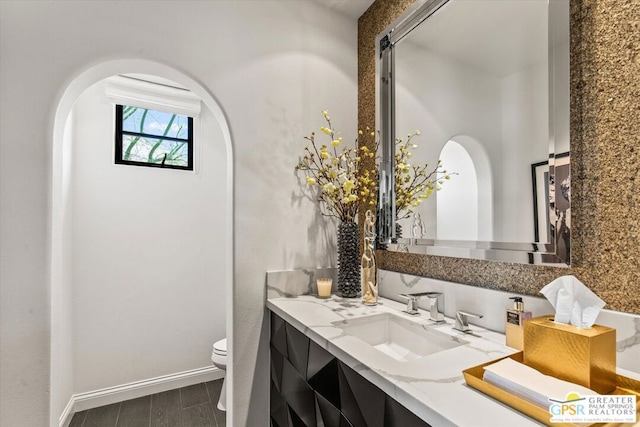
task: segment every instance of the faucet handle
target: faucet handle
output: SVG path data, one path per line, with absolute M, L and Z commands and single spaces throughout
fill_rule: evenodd
M 470 333 L 472 332 L 469 326 L 468 321 L 468 317 L 479 318 L 483 318 L 483 315 L 469 312 L 461 310 L 457 310 L 456 312 L 454 329 L 464 333 Z
M 399 294 L 399 296 L 407 299 L 407 308 L 403 311 L 406 313 L 412 315 L 420 315 L 419 311 L 417 310 L 418 306 L 418 300 L 419 296 L 414 294 Z

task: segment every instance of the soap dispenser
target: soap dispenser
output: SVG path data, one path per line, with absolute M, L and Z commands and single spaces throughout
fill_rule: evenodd
M 532 318 L 532 312 L 524 310 L 524 305 L 522 297 L 511 297 L 514 301 L 513 309 L 507 309 L 506 316 L 506 345 L 519 350 L 523 350 L 524 346 L 524 321 Z

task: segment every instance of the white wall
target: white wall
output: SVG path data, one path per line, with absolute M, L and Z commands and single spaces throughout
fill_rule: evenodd
M 51 394 L 50 411 L 57 414 L 62 413 L 74 391 L 74 384 L 75 372 L 74 366 L 73 283 L 72 271 L 73 251 L 73 225 L 74 221 L 72 191 L 74 177 L 72 172 L 73 156 L 74 119 L 73 114 L 69 114 L 68 119 L 63 124 L 63 147 L 57 159 L 61 166 L 58 170 L 61 174 L 59 181 L 61 188 L 57 213 L 60 217 L 59 222 L 61 226 L 52 231 L 52 246 L 58 249 L 51 254 L 51 272 L 52 280 L 59 284 L 51 294 L 51 336 L 57 339 L 51 339 L 51 366 L 57 367 L 50 373 L 51 383 L 50 396 Z
M 501 209 L 502 222 L 496 224 L 496 241 L 534 242 L 531 164 L 545 160 L 548 156 L 549 126 L 549 116 L 548 63 L 540 64 L 536 64 L 526 69 L 502 79 L 502 139 L 503 161 L 501 168 L 503 172 L 502 203 L 495 208 Z M 522 224 L 532 225 L 526 228 Z
M 73 280 L 74 392 L 79 393 L 209 366 L 211 347 L 214 341 L 225 337 L 225 248 L 220 239 L 231 222 L 219 201 L 225 201 L 226 181 L 226 152 L 222 131 L 207 107 L 194 122 L 197 172 L 113 164 L 114 106 L 105 99 L 105 81 L 86 90 L 74 105 L 73 160 Z
M 58 384 L 49 384 L 51 302 L 49 256 L 50 201 L 53 115 L 63 90 L 79 73 L 98 63 L 115 58 L 140 58 L 160 62 L 182 71 L 209 89 L 224 109 L 230 125 L 234 146 L 235 193 L 234 342 L 232 353 L 234 368 L 234 426 L 268 426 L 268 345 L 263 328 L 265 270 L 327 265 L 333 260 L 326 248 L 332 245 L 334 231 L 318 220 L 316 205 L 301 195 L 292 169 L 303 146 L 302 135 L 322 125 L 320 111 L 329 108 L 335 123 L 346 133 L 356 129 L 356 23 L 311 2 L 242 1 L 190 2 L 157 1 L 151 2 L 37 2 L 3 1 L 0 5 L 0 52 L 3 67 L 0 74 L 1 154 L 1 307 L 2 355 L 0 424 L 15 426 L 49 425 L 49 391 L 65 389 Z

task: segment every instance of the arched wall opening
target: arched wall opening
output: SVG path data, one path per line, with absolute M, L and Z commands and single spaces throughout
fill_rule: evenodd
M 173 81 L 189 89 L 201 99 L 210 120 L 215 122 L 219 130 L 218 144 L 223 144 L 224 174 L 216 184 L 222 187 L 223 200 L 217 199 L 216 203 L 226 225 L 220 232 L 215 243 L 220 261 L 225 267 L 223 273 L 212 286 L 223 286 L 225 298 L 226 337 L 232 347 L 233 219 L 233 155 L 230 131 L 222 109 L 206 88 L 180 71 L 162 64 L 144 60 L 129 59 L 104 62 L 79 73 L 68 85 L 60 97 L 53 121 L 52 160 L 51 288 L 51 425 L 60 426 L 74 409 L 78 409 L 78 394 L 123 385 L 120 377 L 114 385 L 98 380 L 85 382 L 83 387 L 96 387 L 89 390 L 75 388 L 80 381 L 77 377 L 91 371 L 86 361 L 99 353 L 91 354 L 92 346 L 83 348 L 84 372 L 77 372 L 74 343 L 90 336 L 88 327 L 81 333 L 74 329 L 74 316 L 87 316 L 74 300 L 84 284 L 74 282 L 78 277 L 78 266 L 73 263 L 73 247 L 78 244 L 78 236 L 73 231 L 76 207 L 73 197 L 76 186 L 83 183 L 76 181 L 74 158 L 73 120 L 69 120 L 77 101 L 104 79 L 114 75 L 132 73 L 152 75 Z M 111 300 L 139 297 L 140 310 L 132 315 L 144 319 L 146 313 L 152 312 L 155 307 L 145 307 L 145 295 L 137 295 L 135 287 L 128 292 L 124 289 L 116 290 L 117 296 L 111 295 Z M 227 374 L 228 409 L 232 407 L 232 381 L 233 369 L 229 359 Z M 122 307 L 115 303 L 101 314 L 101 319 L 110 314 L 114 320 L 128 313 L 117 312 Z M 135 166 L 120 170 L 134 180 L 151 178 L 142 176 Z M 177 379 L 184 384 L 200 373 L 195 369 L 190 373 L 181 372 Z M 152 355 L 160 361 L 163 356 L 162 349 L 151 348 L 141 359 Z M 174 372 L 161 372 L 172 364 L 157 363 L 157 376 L 174 374 Z M 207 352 L 202 355 L 203 361 L 210 357 L 211 345 L 216 337 L 210 337 L 206 344 Z M 105 259 L 117 271 L 121 259 Z M 149 376 L 138 378 L 132 377 L 126 383 L 143 383 Z M 168 290 L 158 280 L 157 293 Z M 129 386 L 130 396 L 136 397 L 134 387 Z M 190 331 L 187 324 L 181 333 L 188 335 Z M 154 172 L 185 173 L 161 169 Z M 109 237 L 97 235 L 99 243 Z M 211 179 L 202 172 L 198 178 Z M 90 223 L 86 229 L 94 224 L 98 229 L 102 224 Z M 130 353 L 129 360 L 133 361 L 137 356 Z M 196 349 L 184 348 L 184 352 L 196 351 Z M 144 393 L 144 387 L 140 386 L 137 392 Z M 85 236 L 85 247 L 91 236 Z M 135 369 L 134 362 L 128 369 Z M 101 370 L 98 363 L 94 370 Z M 188 305 L 185 299 L 180 305 Z M 97 196 L 98 201 L 107 199 Z M 113 156 L 108 159 L 113 164 Z M 178 325 L 182 319 L 176 318 Z M 231 419 L 231 412 L 226 419 Z M 89 266 L 81 266 L 86 270 Z
M 473 161 L 467 151 L 459 144 L 453 140 L 449 140 L 441 150 L 440 159 L 443 163 L 456 172 L 454 179 L 447 183 L 446 191 L 437 191 L 437 235 L 439 240 L 478 240 L 478 182 L 477 173 Z
M 470 240 L 491 241 L 493 236 L 493 182 L 490 162 L 487 154 L 481 143 L 467 135 L 457 135 L 450 138 L 441 148 L 439 158 L 448 171 L 457 173 L 445 185 L 446 191 L 436 192 L 437 226 L 437 240 Z

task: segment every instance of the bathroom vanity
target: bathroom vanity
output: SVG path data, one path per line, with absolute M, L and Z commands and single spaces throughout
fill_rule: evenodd
M 452 425 L 477 427 L 502 425 L 535 426 L 538 422 L 466 385 L 461 371 L 518 352 L 505 346 L 505 308 L 511 306 L 512 293 L 382 270 L 378 270 L 380 305 L 366 307 L 359 298 L 345 299 L 332 295 L 329 300 L 316 297 L 315 278 L 335 276 L 334 269 L 268 271 L 266 305 L 271 323 L 271 417 L 278 426 L 289 425 L 287 419 L 300 418 L 304 425 L 342 426 L 340 419 L 348 420 L 354 426 L 448 426 Z M 640 380 L 640 316 L 603 309 L 595 323 L 616 328 L 616 362 L 618 374 Z M 445 324 L 437 324 L 428 320 L 431 316 L 424 298 L 418 305 L 420 316 L 406 315 L 407 306 L 398 295 L 425 292 L 443 293 Z M 471 319 L 472 335 L 453 331 L 455 314 L 459 309 L 484 315 L 481 319 Z M 547 299 L 523 295 L 527 307 L 535 317 L 554 312 Z
M 393 300 L 381 299 L 380 304 L 372 307 L 363 305 L 359 299 L 344 299 L 334 295 L 329 299 L 320 299 L 309 294 L 288 298 L 270 298 L 267 302 L 271 323 L 271 417 L 279 425 L 287 425 L 287 417 L 298 418 L 307 425 L 339 426 L 342 419 L 348 420 L 353 426 L 495 426 L 499 420 L 500 425 L 537 426 L 537 422 L 495 401 L 465 385 L 462 373 L 464 369 L 514 353 L 514 349 L 504 346 L 504 335 L 473 326 L 473 334 L 462 334 L 453 330 L 453 320 L 449 318 L 442 324 L 429 323 L 426 311 L 422 317 L 403 314 L 404 305 Z
M 275 425 L 283 426 L 291 425 L 290 420 L 296 425 L 298 420 L 307 426 L 377 425 L 422 427 L 428 425 L 396 400 L 359 374 L 355 369 L 333 355 L 276 314 L 271 312 L 271 335 L 270 346 L 271 368 L 271 417 Z

